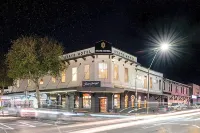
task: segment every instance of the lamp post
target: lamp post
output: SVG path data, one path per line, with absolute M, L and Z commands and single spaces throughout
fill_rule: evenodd
M 149 112 L 149 89 L 150 89 L 149 85 L 149 81 L 150 69 L 159 51 L 167 51 L 169 48 L 169 44 L 167 43 L 162 43 L 159 48 L 156 49 L 156 52 L 154 56 L 148 69 L 148 73 L 147 71 L 148 75 L 147 77 L 148 79 L 148 87 L 147 100 L 147 115 Z

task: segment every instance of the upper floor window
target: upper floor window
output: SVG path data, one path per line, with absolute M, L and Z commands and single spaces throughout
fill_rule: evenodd
M 114 75 L 114 80 L 118 80 L 119 78 L 119 68 L 117 64 L 114 64 L 114 73 L 113 77 Z
M 28 78 L 28 80 L 27 83 L 28 81 L 28 86 L 31 86 L 31 82 Z
M 178 87 L 176 85 L 176 93 L 178 93 Z
M 72 81 L 77 81 L 77 67 L 73 67 L 75 68 L 72 68 Z
M 108 76 L 108 70 L 107 63 L 99 63 L 99 78 L 102 79 L 106 79 Z
M 44 82 L 42 78 L 40 80 L 40 84 L 44 84 Z
M 171 85 L 171 93 L 172 91 L 172 83 Z
M 165 82 L 163 82 L 163 90 L 165 90 Z
M 152 77 L 150 77 L 150 88 L 152 88 Z
M 161 90 L 161 80 L 159 80 L 159 90 Z
M 20 87 L 20 80 L 17 80 L 16 82 L 16 86 L 19 87 Z
M 64 71 L 66 70 L 62 71 L 61 76 L 61 82 L 65 82 L 66 80 L 66 71 Z
M 125 80 L 123 81 L 128 82 L 129 81 L 129 77 L 128 68 L 125 68 L 125 76 L 124 74 L 125 78 L 124 76 Z
M 147 88 L 147 76 L 145 76 L 144 79 L 144 88 Z
M 56 82 L 56 78 L 54 77 L 51 78 L 51 79 L 54 84 Z
M 85 65 L 84 70 L 85 75 L 85 79 L 88 80 L 90 79 L 90 66 L 89 65 Z

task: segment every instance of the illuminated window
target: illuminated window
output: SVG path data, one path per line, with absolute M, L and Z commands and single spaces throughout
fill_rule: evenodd
M 91 108 L 91 94 L 83 94 L 83 108 L 89 108 L 87 109 Z
M 144 88 L 147 88 L 147 76 L 145 76 L 144 79 Z
M 42 78 L 41 80 L 40 78 L 40 84 L 43 84 L 44 83 Z
M 31 82 L 28 78 L 28 80 L 27 83 L 28 81 L 28 86 L 31 86 Z
M 16 86 L 19 87 L 20 85 L 20 81 L 18 79 L 16 82 Z
M 56 82 L 56 78 L 54 77 L 51 78 L 51 79 L 54 84 Z
M 63 72 L 62 70 L 61 77 L 61 82 L 65 82 L 66 80 L 66 74 L 65 69 Z
M 114 64 L 114 80 L 118 80 L 119 78 L 119 72 L 118 65 Z
M 79 96 L 76 96 L 75 99 L 75 108 L 79 108 Z
M 150 77 L 150 88 L 152 88 L 152 77 Z
M 115 94 L 114 97 L 114 107 L 116 108 L 120 108 L 120 94 Z
M 131 97 L 131 104 L 133 108 L 134 106 L 135 96 L 133 94 Z
M 107 65 L 106 63 L 99 63 L 99 78 L 102 79 L 106 79 L 108 75 L 107 72 L 108 74 L 107 68 L 108 70 Z
M 84 69 L 85 75 L 85 79 L 88 80 L 90 79 L 90 66 L 89 65 L 85 65 Z
M 128 108 L 128 95 L 126 95 L 125 98 L 125 108 Z
M 75 68 L 72 68 L 72 81 L 77 81 L 77 67 L 73 67 Z
M 124 74 L 125 78 L 125 82 L 128 82 L 129 81 L 128 68 L 125 68 L 125 76 Z

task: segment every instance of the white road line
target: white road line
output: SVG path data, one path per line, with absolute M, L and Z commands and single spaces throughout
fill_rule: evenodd
M 8 126 L 2 123 L 0 123 L 0 125 L 1 125 L 8 128 L 9 129 L 13 130 L 14 128 Z
M 23 124 L 30 127 L 37 127 L 23 122 L 18 122 L 21 124 Z
M 200 128 L 200 127 L 196 125 L 191 125 L 198 128 Z

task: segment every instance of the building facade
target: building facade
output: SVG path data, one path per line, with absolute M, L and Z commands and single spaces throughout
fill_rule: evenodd
M 189 101 L 193 104 L 195 104 L 200 103 L 200 86 L 195 84 L 189 84 L 191 87 L 190 93 L 190 97 L 191 101 Z
M 101 41 L 96 43 L 94 47 L 70 53 L 63 55 L 63 59 L 66 63 L 67 67 L 65 71 L 61 72 L 61 76 L 58 78 L 47 76 L 41 78 L 40 81 L 41 101 L 43 106 L 55 106 L 72 110 L 85 110 L 95 112 L 107 112 L 113 108 L 122 109 L 134 107 L 137 99 L 137 106 L 140 108 L 146 107 L 147 94 L 148 90 L 147 68 L 143 67 L 137 62 L 137 58 L 127 53 L 115 48 L 111 46 L 111 44 L 105 41 Z M 150 101 L 156 105 L 162 103 L 162 94 L 163 78 L 163 74 L 155 71 L 150 70 L 149 83 Z M 30 80 L 16 80 L 16 85 L 9 88 L 14 94 L 19 95 L 19 94 L 24 95 L 24 94 L 31 96 L 35 96 L 34 90 L 35 86 Z

